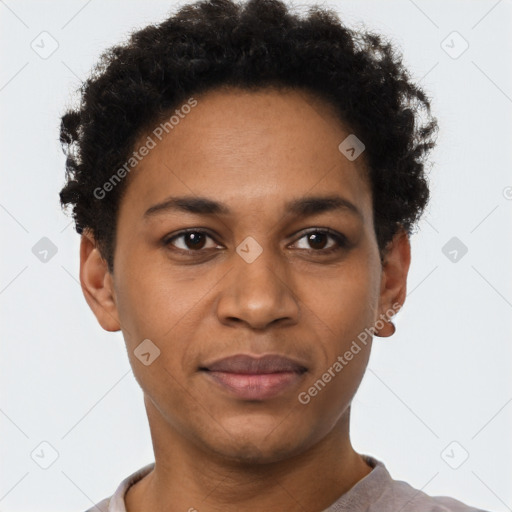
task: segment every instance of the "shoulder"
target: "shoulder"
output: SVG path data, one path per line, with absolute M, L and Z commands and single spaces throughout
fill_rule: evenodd
M 369 506 L 364 509 L 368 512 L 384 512 L 400 510 L 402 512 L 489 512 L 478 508 L 470 506 L 454 498 L 446 496 L 431 496 L 420 490 L 413 487 L 405 481 L 393 479 L 384 464 L 373 457 L 365 455 L 366 462 L 374 469 L 359 484 L 354 487 L 352 498 L 355 498 L 356 503 L 362 502 Z
M 111 497 L 107 497 L 101 501 L 85 511 L 86 512 L 109 512 L 109 508 Z
M 152 471 L 156 463 L 152 462 L 134 472 L 121 481 L 113 495 L 102 500 L 92 507 L 84 512 L 126 512 L 125 503 L 125 494 L 130 487 Z
M 381 512 L 384 510 L 393 510 L 398 506 L 401 512 L 488 512 L 481 509 L 470 506 L 454 498 L 446 496 L 431 496 L 415 488 L 403 481 L 390 479 L 388 485 L 383 490 L 377 501 L 369 508 L 371 512 Z

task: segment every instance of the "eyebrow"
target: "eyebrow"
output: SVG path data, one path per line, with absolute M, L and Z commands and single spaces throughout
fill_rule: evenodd
M 182 212 L 186 212 L 201 215 L 230 215 L 232 212 L 226 205 L 205 197 L 189 196 L 183 196 L 181 197 L 168 197 L 163 201 L 150 207 L 146 211 L 142 217 L 146 220 L 157 215 L 173 211 Z M 360 210 L 350 201 L 337 195 L 329 196 L 311 196 L 295 199 L 290 201 L 285 204 L 285 211 L 299 217 L 305 217 L 331 211 L 344 212 L 357 216 L 362 220 L 363 216 Z

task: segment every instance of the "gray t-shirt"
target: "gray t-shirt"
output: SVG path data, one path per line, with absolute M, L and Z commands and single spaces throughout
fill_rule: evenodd
M 443 496 L 431 497 L 419 490 L 415 489 L 405 482 L 392 479 L 384 464 L 378 460 L 368 455 L 362 455 L 368 464 L 373 470 L 322 512 L 464 512 L 488 512 L 467 505 L 455 499 Z M 86 512 L 126 512 L 124 497 L 129 487 L 150 472 L 155 467 L 153 462 L 135 472 L 121 482 L 113 496 L 104 499 Z

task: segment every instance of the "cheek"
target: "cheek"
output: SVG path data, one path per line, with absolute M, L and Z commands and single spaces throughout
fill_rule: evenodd
M 350 344 L 350 340 L 357 337 L 359 333 L 372 324 L 375 310 L 377 306 L 379 285 L 377 273 L 370 267 L 363 265 L 362 258 L 360 262 L 342 267 L 337 272 L 316 281 L 313 287 L 310 282 L 304 282 L 304 289 L 308 291 L 303 296 L 308 307 L 321 322 L 324 326 L 323 330 L 330 333 L 330 337 L 338 340 L 331 346 L 338 351 L 343 350 L 346 343 Z
M 369 359 L 372 341 L 371 337 L 364 329 L 364 323 L 368 316 L 365 312 L 361 312 L 356 308 L 350 310 L 349 305 L 337 319 L 332 318 L 331 323 L 334 327 L 322 341 L 323 354 L 318 360 L 309 377 L 301 388 L 298 399 L 313 423 L 319 418 L 323 424 L 318 426 L 327 432 L 336 424 L 351 402 L 363 378 Z
M 172 411 L 192 410 L 194 406 L 190 402 L 190 397 L 184 391 L 187 387 L 184 362 L 189 351 L 189 341 L 184 334 L 184 329 L 194 331 L 186 314 L 191 309 L 188 303 L 180 299 L 180 294 L 155 275 L 143 271 L 131 273 L 119 288 L 121 294 L 118 307 L 124 337 L 131 366 L 135 377 L 140 386 L 171 424 L 176 423 L 176 418 L 169 416 Z M 149 353 L 149 357 L 145 357 L 144 353 Z
M 336 421 L 350 402 L 362 379 L 368 362 L 372 340 L 367 329 L 373 324 L 374 311 L 378 301 L 378 275 L 366 261 L 364 255 L 360 255 L 328 278 L 319 282 L 316 287 L 309 286 L 310 292 L 307 301 L 313 331 L 318 337 L 318 356 L 317 363 L 305 385 L 301 390 L 307 394 L 304 398 L 313 409 L 329 416 L 330 420 Z
M 118 310 L 122 324 L 131 335 L 136 334 L 137 338 L 153 338 L 163 341 L 170 333 L 175 325 L 193 308 L 194 298 L 181 284 L 179 280 L 175 280 L 165 274 L 162 269 L 139 265 L 130 267 L 134 269 L 125 273 L 122 282 L 117 286 L 118 304 Z
M 163 391 L 177 401 L 182 394 L 188 375 L 192 370 L 191 362 L 197 359 L 194 352 L 197 348 L 190 340 L 191 335 L 197 332 L 198 324 L 194 312 L 205 292 L 206 286 L 192 287 L 171 276 L 163 277 L 163 272 L 150 267 L 144 268 L 139 266 L 137 271 L 128 272 L 118 287 L 118 310 L 126 346 L 135 377 L 143 389 L 156 395 Z M 149 344 L 145 340 L 151 340 L 150 349 L 159 355 L 146 367 L 136 355 L 142 352 L 139 348 Z

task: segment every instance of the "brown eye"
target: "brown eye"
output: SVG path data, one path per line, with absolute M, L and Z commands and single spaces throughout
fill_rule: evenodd
M 195 233 L 194 232 L 183 235 L 183 239 L 187 248 L 192 249 L 202 249 L 205 244 L 205 235 L 201 233 Z
M 306 235 L 308 243 L 315 249 L 324 249 L 326 244 L 328 243 L 328 235 L 325 233 L 314 232 Z
M 208 233 L 198 230 L 189 230 L 177 234 L 163 241 L 164 245 L 171 245 L 178 250 L 193 252 L 197 252 L 204 248 L 208 238 L 212 239 Z M 174 243 L 174 242 L 181 239 L 182 241 L 180 245 Z M 213 247 L 216 247 L 215 243 Z
M 347 241 L 345 236 L 334 231 L 316 229 L 308 232 L 298 239 L 296 243 L 304 239 L 309 246 L 300 248 L 312 252 L 317 252 L 320 254 L 327 254 L 332 252 L 341 250 L 347 246 Z M 327 246 L 330 237 L 335 242 L 329 246 Z

